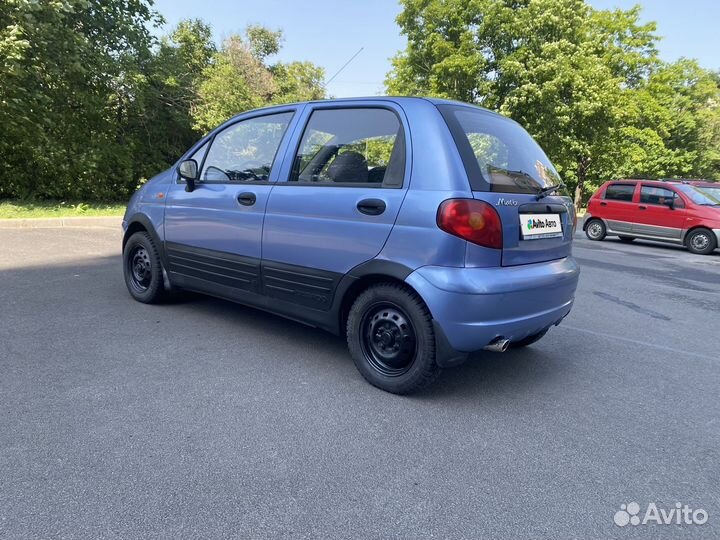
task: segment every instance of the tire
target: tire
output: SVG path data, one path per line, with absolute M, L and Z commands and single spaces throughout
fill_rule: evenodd
M 516 342 L 511 342 L 509 348 L 514 349 L 520 349 L 526 347 L 535 343 L 544 337 L 548 331 L 548 328 L 541 331 Z
M 717 239 L 711 230 L 703 228 L 698 228 L 689 233 L 686 239 L 686 246 L 689 251 L 696 254 L 700 254 L 704 255 L 712 253 L 717 247 Z
M 150 304 L 162 302 L 167 296 L 164 287 L 162 265 L 159 253 L 150 235 L 145 231 L 135 233 L 129 238 L 123 251 L 123 272 L 126 285 L 132 297 L 139 302 Z
M 431 315 L 421 298 L 416 293 L 401 285 L 387 283 L 375 285 L 362 292 L 353 303 L 348 316 L 346 334 L 348 347 L 356 367 L 369 383 L 388 392 L 401 395 L 413 393 L 431 384 L 442 372 L 436 361 L 436 345 Z
M 619 236 L 620 241 L 624 242 L 625 243 L 630 243 L 634 241 L 636 239 L 633 237 L 623 236 Z
M 605 225 L 602 220 L 598 219 L 591 219 L 585 227 L 585 231 L 587 238 L 593 241 L 600 241 L 604 239 L 606 235 L 606 229 Z

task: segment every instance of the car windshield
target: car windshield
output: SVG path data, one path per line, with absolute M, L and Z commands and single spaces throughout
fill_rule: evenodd
M 694 186 L 685 184 L 685 185 L 680 186 L 681 191 L 685 194 L 696 204 L 710 206 L 720 206 L 720 186 L 718 187 Z
M 546 188 L 561 184 L 560 176 L 542 149 L 522 127 L 513 121 L 480 109 L 474 109 L 469 107 L 445 105 L 439 107 L 451 131 L 460 151 L 473 190 L 516 193 L 539 193 Z

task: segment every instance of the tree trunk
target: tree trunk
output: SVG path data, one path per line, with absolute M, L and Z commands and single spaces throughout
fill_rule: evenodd
M 586 157 L 579 157 L 577 165 L 577 182 L 574 197 L 574 203 L 577 211 L 580 210 L 582 205 L 584 192 L 584 186 L 590 161 L 590 159 Z

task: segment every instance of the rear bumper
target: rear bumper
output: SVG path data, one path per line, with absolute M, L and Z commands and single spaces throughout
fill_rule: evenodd
M 429 266 L 420 267 L 405 279 L 424 299 L 436 323 L 442 330 L 449 346 L 457 352 L 470 352 L 479 350 L 498 337 L 503 337 L 513 341 L 517 341 L 558 323 L 571 311 L 580 270 L 572 256 L 553 261 L 509 267 L 479 268 L 460 268 Z

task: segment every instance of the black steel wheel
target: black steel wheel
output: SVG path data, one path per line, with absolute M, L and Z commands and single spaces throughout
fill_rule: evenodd
M 126 285 L 131 295 L 134 299 L 144 303 L 156 303 L 164 300 L 166 293 L 164 288 L 162 264 L 158 251 L 149 233 L 142 231 L 134 234 L 127 240 L 123 252 L 123 272 Z
M 409 370 L 415 358 L 417 346 L 415 330 L 407 314 L 398 306 L 390 302 L 381 301 L 366 310 L 361 323 L 361 345 L 363 353 L 368 363 L 381 374 L 390 377 L 401 375 Z
M 146 248 L 141 245 L 137 245 L 132 250 L 127 259 L 127 263 L 129 266 L 128 271 L 130 275 L 130 285 L 136 292 L 141 293 L 146 292 L 151 283 L 152 279 L 152 263 L 150 257 Z
M 433 382 L 442 371 L 436 362 L 436 351 L 435 334 L 430 313 L 419 295 L 409 288 L 400 284 L 390 283 L 381 283 L 369 287 L 357 296 L 348 313 L 346 331 L 348 347 L 356 367 L 367 381 L 375 386 L 391 393 L 408 394 L 418 391 Z

